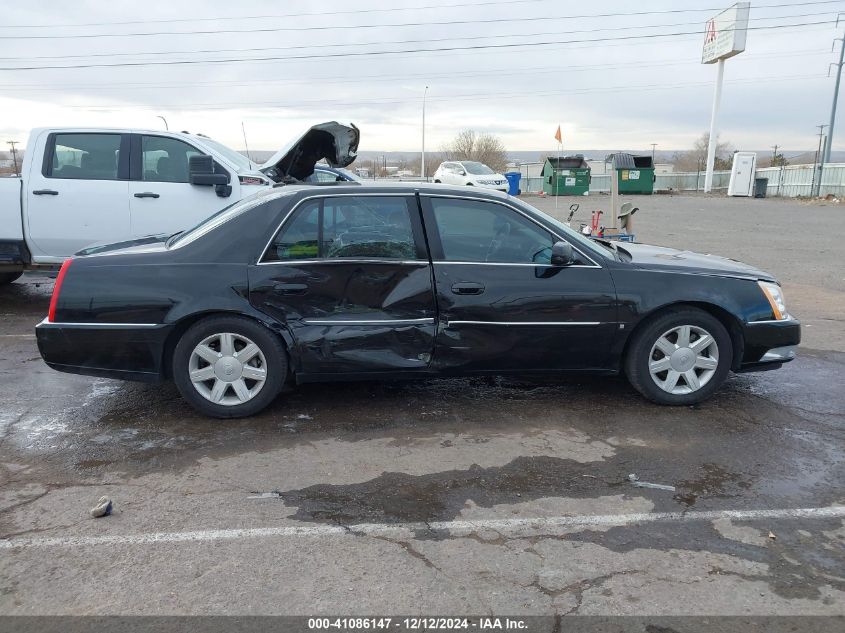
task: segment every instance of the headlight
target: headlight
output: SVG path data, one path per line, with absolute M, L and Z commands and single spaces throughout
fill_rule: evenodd
M 785 305 L 784 295 L 782 289 L 777 283 L 762 281 L 757 282 L 769 302 L 776 320 L 783 320 L 789 318 Z

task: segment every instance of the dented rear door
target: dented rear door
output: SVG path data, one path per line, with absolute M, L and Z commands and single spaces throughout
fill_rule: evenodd
M 271 240 L 260 262 L 250 269 L 250 300 L 254 306 L 285 324 L 295 341 L 294 359 L 300 373 L 311 374 L 425 371 L 429 366 L 433 352 L 437 316 L 430 264 L 424 241 L 417 202 L 412 196 L 375 194 L 313 196 L 302 200 Z

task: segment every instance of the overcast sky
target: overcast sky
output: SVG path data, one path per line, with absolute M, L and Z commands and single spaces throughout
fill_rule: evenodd
M 68 3 L 22 2 L 4 5 L 0 26 L 0 140 L 25 141 L 31 127 L 78 125 L 163 129 L 162 114 L 173 129 L 203 132 L 237 149 L 243 149 L 242 121 L 251 149 L 272 150 L 313 122 L 334 119 L 355 122 L 362 130 L 361 150 L 419 151 L 423 92 L 427 84 L 427 149 L 436 150 L 463 127 L 498 133 L 510 150 L 551 150 L 556 125 L 562 125 L 565 149 L 649 149 L 652 142 L 663 150 L 687 148 L 708 127 L 716 68 L 700 62 L 705 21 L 731 2 L 695 0 L 565 2 L 561 0 L 392 0 L 322 0 L 318 2 L 124 1 L 76 0 Z M 834 78 L 827 78 L 828 64 L 839 58 L 832 50 L 837 12 L 845 10 L 845 2 L 753 1 L 746 51 L 727 62 L 720 120 L 721 137 L 740 149 L 765 149 L 775 144 L 795 151 L 816 147 L 815 126 L 828 121 Z M 845 149 L 844 120 L 832 148 Z M 96 65 L 84 68 L 34 68 Z

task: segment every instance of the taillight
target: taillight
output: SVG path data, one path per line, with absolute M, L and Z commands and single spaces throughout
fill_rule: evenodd
M 67 259 L 63 263 L 57 276 L 50 302 L 48 314 L 48 322 L 55 322 L 55 313 L 62 284 L 66 273 L 73 260 L 71 259 Z

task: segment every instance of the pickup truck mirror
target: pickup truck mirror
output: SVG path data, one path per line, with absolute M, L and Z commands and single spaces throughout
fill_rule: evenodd
M 200 156 L 191 156 L 189 159 L 189 181 L 191 185 L 210 186 L 225 186 L 229 184 L 229 178 L 228 174 L 222 173 L 215 173 L 214 166 L 214 162 L 212 156 L 202 155 Z

